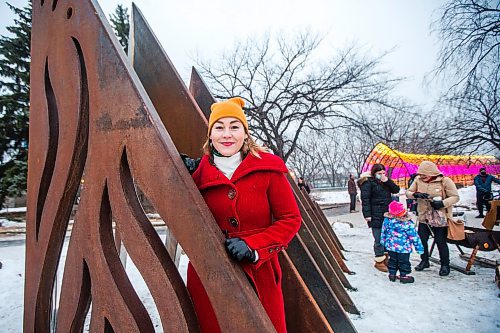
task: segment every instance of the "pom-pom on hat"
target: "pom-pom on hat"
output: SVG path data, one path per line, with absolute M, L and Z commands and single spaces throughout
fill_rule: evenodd
M 209 118 L 208 131 L 208 135 L 210 135 L 211 130 L 216 121 L 222 118 L 228 117 L 232 117 L 238 119 L 242 123 L 248 133 L 248 125 L 246 117 L 242 109 L 245 103 L 245 101 L 240 97 L 234 97 L 224 101 L 223 101 L 212 104 L 211 109 L 211 113 Z
M 389 214 L 399 217 L 405 216 L 407 213 L 407 212 L 402 203 L 396 201 L 392 201 L 389 205 Z

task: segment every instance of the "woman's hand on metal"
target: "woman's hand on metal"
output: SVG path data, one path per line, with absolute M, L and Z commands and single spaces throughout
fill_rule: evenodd
M 239 238 L 229 238 L 225 240 L 225 246 L 230 256 L 235 260 L 239 262 L 243 261 L 245 259 L 253 263 L 256 259 L 255 252 L 251 250 L 245 242 Z
M 188 156 L 188 155 L 181 153 L 180 155 L 182 160 L 190 174 L 193 174 L 196 170 L 201 160 L 200 158 L 196 159 L 193 159 Z

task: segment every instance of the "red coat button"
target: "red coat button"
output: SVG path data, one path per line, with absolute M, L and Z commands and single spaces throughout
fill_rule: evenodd
M 236 190 L 234 189 L 230 189 L 228 193 L 228 197 L 231 201 L 232 200 L 236 197 Z

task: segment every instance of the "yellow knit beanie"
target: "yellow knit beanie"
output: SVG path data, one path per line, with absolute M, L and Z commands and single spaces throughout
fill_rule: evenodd
M 244 100 L 240 97 L 234 97 L 225 101 L 217 102 L 211 105 L 211 113 L 209 118 L 208 131 L 208 135 L 210 135 L 211 130 L 215 122 L 220 119 L 226 117 L 233 117 L 237 119 L 242 123 L 248 133 L 248 125 L 247 120 L 242 108 L 245 104 Z

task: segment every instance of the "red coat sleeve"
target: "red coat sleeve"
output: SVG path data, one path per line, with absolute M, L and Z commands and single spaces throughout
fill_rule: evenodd
M 267 193 L 270 206 L 274 221 L 271 225 L 263 231 L 249 236 L 241 237 L 251 249 L 258 251 L 259 259 L 256 264 L 256 268 L 286 248 L 288 244 L 298 231 L 301 224 L 301 216 L 291 188 L 284 174 L 276 172 L 272 172 Z

